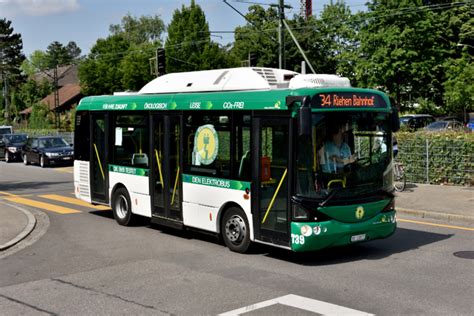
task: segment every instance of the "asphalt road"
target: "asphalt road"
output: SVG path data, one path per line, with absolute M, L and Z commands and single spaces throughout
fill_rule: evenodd
M 362 312 L 373 314 L 413 314 L 472 315 L 474 307 L 474 232 L 453 227 L 443 227 L 401 222 L 397 231 L 391 238 L 352 246 L 299 255 L 273 248 L 257 247 L 253 253 L 245 255 L 230 252 L 213 237 L 189 232 L 185 233 L 148 225 L 146 221 L 134 227 L 123 227 L 116 224 L 110 211 L 95 209 L 58 200 L 57 196 L 73 198 L 72 168 L 42 168 L 0 162 L 0 192 L 12 194 L 30 200 L 51 204 L 76 211 L 63 213 L 25 205 L 20 206 L 32 211 L 37 218 L 38 225 L 33 234 L 23 243 L 0 254 L 0 315 L 34 314 L 188 314 L 198 315 L 248 311 L 248 315 L 272 315 L 279 314 L 308 315 L 316 313 L 342 314 Z M 0 205 L 10 195 L 0 194 Z

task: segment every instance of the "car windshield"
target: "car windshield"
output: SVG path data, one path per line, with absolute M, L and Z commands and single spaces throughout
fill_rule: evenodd
M 20 134 L 12 134 L 10 135 L 5 135 L 4 137 L 6 138 L 7 142 L 12 143 L 22 143 L 26 142 L 27 136 L 28 135 Z
M 2 135 L 12 133 L 12 129 L 8 127 L 0 127 L 0 135 Z
M 340 112 L 336 114 L 313 114 L 312 121 L 312 136 L 300 136 L 298 142 L 296 191 L 298 196 L 316 199 L 324 199 L 330 195 L 333 199 L 348 197 L 360 194 L 370 194 L 382 190 L 391 191 L 392 175 L 389 165 L 391 160 L 390 150 L 391 146 L 390 142 L 389 121 L 385 113 L 346 113 Z
M 434 122 L 430 124 L 425 128 L 429 130 L 445 129 L 447 127 L 448 123 L 449 122 L 441 121 L 437 121 L 439 122 Z
M 70 145 L 63 139 L 61 138 L 47 138 L 45 139 L 40 139 L 39 143 L 39 147 L 42 148 L 53 148 L 66 147 Z

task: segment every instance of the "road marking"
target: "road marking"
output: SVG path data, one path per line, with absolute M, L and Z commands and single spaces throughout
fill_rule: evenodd
M 39 197 L 51 200 L 68 203 L 68 204 L 72 204 L 81 206 L 91 208 L 98 210 L 110 210 L 110 207 L 101 205 L 96 206 L 84 201 L 74 198 L 59 195 L 53 194 L 49 194 L 45 195 L 39 195 Z
M 432 226 L 448 228 L 457 229 L 461 230 L 474 231 L 474 228 L 470 228 L 466 227 L 449 225 L 439 224 L 432 223 L 428 222 L 426 222 L 411 220 L 397 218 L 397 221 L 401 222 L 405 222 L 418 224 Z
M 296 295 L 291 294 L 254 304 L 244 307 L 220 314 L 220 316 L 228 316 L 239 315 L 274 305 L 279 304 L 288 306 L 323 315 L 374 315 L 369 313 L 364 312 L 325 302 Z
M 1 194 L 13 197 L 17 195 L 9 193 L 8 192 L 0 191 L 0 195 Z
M 81 211 L 48 203 L 41 202 L 14 196 L 6 198 L 6 200 L 19 204 L 22 204 L 30 206 L 35 207 L 49 211 L 55 212 L 61 214 L 66 214 L 81 213 Z
M 66 173 L 70 173 L 72 174 L 74 173 L 73 168 L 74 167 L 63 167 L 59 168 L 54 168 L 53 170 L 60 172 Z

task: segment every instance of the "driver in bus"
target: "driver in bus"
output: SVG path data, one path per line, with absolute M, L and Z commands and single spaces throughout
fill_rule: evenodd
M 348 144 L 344 140 L 343 133 L 344 135 L 344 126 L 340 126 L 329 131 L 329 139 L 325 142 L 323 146 L 318 153 L 319 157 L 319 160 L 321 164 L 322 172 L 329 173 L 338 173 L 343 172 L 344 166 L 355 162 L 356 160 L 354 155 L 352 155 L 351 150 Z

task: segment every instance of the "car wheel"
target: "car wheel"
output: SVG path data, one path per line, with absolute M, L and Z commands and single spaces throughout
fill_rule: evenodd
M 235 207 L 231 207 L 225 213 L 222 221 L 221 228 L 222 237 L 227 247 L 232 251 L 236 252 L 243 253 L 247 252 L 249 248 L 251 243 L 250 238 L 249 225 L 245 214 L 242 209 Z
M 29 165 L 29 163 L 28 158 L 26 153 L 24 153 L 23 156 L 23 161 L 24 165 Z
M 8 151 L 5 151 L 5 162 L 8 163 L 10 162 L 10 155 Z
M 114 217 L 118 224 L 125 226 L 130 226 L 133 222 L 135 217 L 132 213 L 132 206 L 129 194 L 127 190 L 123 187 L 116 190 L 113 196 L 112 201 L 112 206 Z
M 40 164 L 41 168 L 44 168 L 48 166 L 48 165 L 46 161 L 46 160 L 42 154 L 40 157 Z

